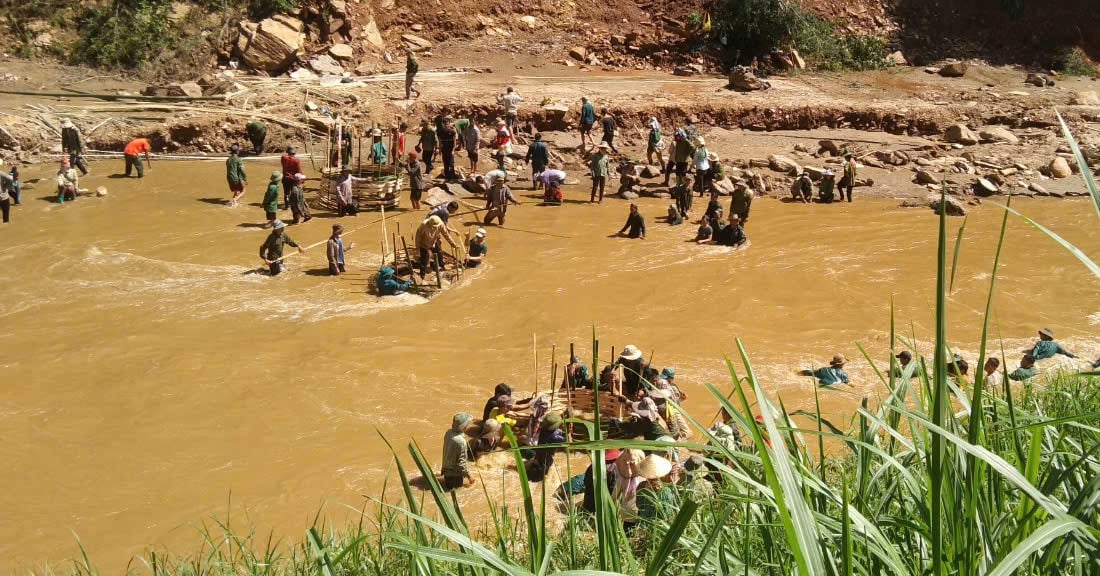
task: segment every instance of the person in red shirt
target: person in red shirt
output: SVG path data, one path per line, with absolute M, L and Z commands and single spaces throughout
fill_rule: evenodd
M 403 161 L 406 156 L 405 148 L 406 138 L 406 134 L 408 127 L 407 123 L 401 122 L 396 133 L 395 133 L 391 147 L 391 164 L 397 164 Z
M 132 168 L 136 168 L 138 178 L 142 178 L 144 174 L 144 167 L 139 156 L 144 152 L 146 162 L 151 163 L 150 155 L 151 145 L 148 139 L 142 138 L 138 138 L 127 144 L 124 150 L 125 160 L 125 177 L 131 177 Z
M 284 195 L 284 209 L 289 209 L 290 205 L 290 192 L 297 183 L 295 175 L 303 172 L 302 171 L 300 160 L 296 156 L 296 150 L 294 146 L 288 146 L 285 154 L 281 157 L 282 175 L 282 183 Z

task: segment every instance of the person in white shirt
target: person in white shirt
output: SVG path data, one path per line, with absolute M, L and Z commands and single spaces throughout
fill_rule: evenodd
M 505 94 L 498 97 L 498 103 L 505 107 L 505 119 L 509 132 L 513 132 L 518 116 L 518 109 L 519 103 L 524 99 L 516 93 L 512 87 L 508 87 Z

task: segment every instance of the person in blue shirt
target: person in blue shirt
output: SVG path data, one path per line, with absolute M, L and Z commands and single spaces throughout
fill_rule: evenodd
M 831 361 L 829 366 L 820 368 L 812 371 L 812 375 L 817 378 L 820 385 L 827 386 L 838 384 L 849 384 L 849 378 L 847 374 L 843 369 L 846 363 L 846 358 L 840 354 L 836 354 Z
M 1049 328 L 1043 328 L 1038 331 L 1039 339 L 1031 350 L 1026 350 L 1037 360 L 1047 359 L 1059 354 L 1072 358 L 1077 358 L 1075 355 L 1067 351 L 1054 341 L 1054 332 Z
M 386 164 L 388 159 L 388 150 L 382 139 L 382 133 L 380 129 L 374 128 L 371 133 L 372 138 L 371 155 L 371 161 L 375 164 Z M 350 162 L 344 162 L 345 166 Z
M 591 145 L 594 145 L 594 141 L 591 135 L 591 132 L 596 120 L 596 112 L 593 104 L 590 103 L 586 97 L 581 97 L 582 105 L 580 116 L 580 122 L 581 144 L 582 150 L 586 150 L 586 142 Z

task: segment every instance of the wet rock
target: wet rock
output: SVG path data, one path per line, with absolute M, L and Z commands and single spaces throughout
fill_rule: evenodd
M 353 59 L 353 50 L 351 46 L 346 44 L 335 44 L 329 48 L 329 54 L 337 60 L 341 60 L 345 61 Z
M 1025 83 L 1039 87 L 1052 86 L 1054 85 L 1054 81 L 1042 74 L 1034 73 L 1030 73 L 1026 75 Z
M 1058 179 L 1067 177 L 1072 175 L 1073 172 L 1065 158 L 1059 156 L 1052 160 L 1047 167 L 1051 177 Z
M 252 68 L 274 74 L 278 74 L 286 70 L 297 58 L 302 48 L 303 34 L 283 21 L 288 19 L 300 23 L 294 19 L 285 18 L 281 20 L 270 18 L 261 22 L 255 29 L 255 33 L 245 40 L 245 44 L 243 48 L 238 44 L 243 62 Z
M 936 214 L 940 214 L 941 210 L 945 210 L 948 216 L 965 216 L 968 212 L 964 203 L 959 199 L 949 196 L 941 203 L 941 198 L 937 196 L 929 198 L 928 204 Z
M 771 155 L 768 160 L 770 168 L 775 171 L 791 175 L 795 175 L 800 174 L 802 169 L 800 165 L 786 156 L 778 155 Z
M 936 184 L 940 182 L 940 178 L 935 174 L 927 170 L 916 170 L 915 179 L 914 177 L 915 182 L 921 185 Z
M 962 77 L 968 72 L 969 64 L 965 62 L 952 62 L 946 64 L 940 68 L 938 72 L 940 76 L 947 77 Z
M 980 196 L 989 196 L 997 194 L 1000 192 L 1000 187 L 989 180 L 984 178 L 980 178 L 974 183 L 973 190 L 975 195 Z
M 984 141 L 998 142 L 1002 142 L 1014 145 L 1019 144 L 1019 138 L 1008 129 L 1002 126 L 987 126 L 980 129 L 978 133 L 980 138 Z
M 431 42 L 419 36 L 411 34 L 403 34 L 401 37 L 402 41 L 406 43 L 414 52 L 421 52 L 430 50 L 433 46 Z
M 765 80 L 757 78 L 750 68 L 743 66 L 735 66 L 729 74 L 729 82 L 727 89 L 743 92 L 765 90 L 771 88 L 770 83 Z
M 949 143 L 957 143 L 967 145 L 977 144 L 980 140 L 979 136 L 972 131 L 966 126 L 962 124 L 956 124 L 949 127 L 944 134 L 944 140 Z
M 1100 98 L 1096 91 L 1079 91 L 1074 93 L 1071 97 L 1070 103 L 1073 105 L 1090 106 L 1100 106 Z

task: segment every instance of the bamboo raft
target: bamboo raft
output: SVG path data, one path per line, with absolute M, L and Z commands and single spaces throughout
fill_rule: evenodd
M 384 208 L 391 210 L 397 208 L 400 203 L 400 190 L 403 183 L 403 178 L 395 174 L 392 167 L 377 165 L 368 165 L 352 169 L 352 176 L 367 179 L 367 182 L 360 182 L 353 185 L 353 199 L 359 211 L 378 211 Z M 337 198 L 336 185 L 341 173 L 339 168 L 328 167 L 321 170 L 321 183 L 319 188 L 318 203 L 326 209 L 337 210 Z
M 596 392 L 591 389 L 576 389 L 568 390 L 562 385 L 551 394 L 545 391 L 541 393 L 550 397 L 550 408 L 548 413 L 555 413 L 561 415 L 563 419 L 570 418 L 594 422 Z M 608 420 L 620 415 L 621 406 L 614 394 L 607 391 L 598 391 L 601 419 L 600 426 L 604 438 L 616 438 L 617 434 L 609 433 Z M 527 431 L 532 412 L 530 402 L 526 401 L 526 405 L 518 406 L 508 415 L 516 420 L 513 429 L 520 446 L 528 444 Z M 587 427 L 580 425 L 572 425 L 572 439 L 581 441 L 589 439 Z M 481 420 L 477 420 L 477 427 L 480 431 Z

